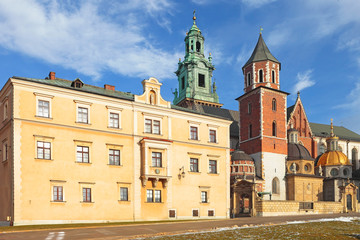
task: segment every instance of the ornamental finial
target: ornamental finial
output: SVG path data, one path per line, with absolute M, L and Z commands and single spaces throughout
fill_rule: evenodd
M 333 137 L 334 136 L 333 127 L 333 120 L 331 117 L 331 131 L 330 136 Z
M 195 22 L 196 18 L 195 13 L 195 9 L 193 12 L 193 22 L 194 26 L 196 23 Z
M 263 29 L 260 25 L 260 34 L 262 34 Z

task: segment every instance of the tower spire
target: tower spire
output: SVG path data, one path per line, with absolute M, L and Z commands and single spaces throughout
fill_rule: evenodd
M 196 11 L 194 9 L 193 14 L 193 24 L 196 25 L 196 18 L 195 13 Z

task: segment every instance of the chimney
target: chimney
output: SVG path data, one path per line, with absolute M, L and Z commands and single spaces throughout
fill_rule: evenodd
M 104 89 L 109 90 L 115 91 L 115 86 L 110 85 L 106 84 L 104 85 Z
M 50 72 L 49 75 L 49 79 L 51 80 L 55 80 L 55 72 Z

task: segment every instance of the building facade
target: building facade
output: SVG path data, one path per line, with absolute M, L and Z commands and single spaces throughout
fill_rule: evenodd
M 176 219 L 227 218 L 229 214 L 229 171 L 230 167 L 229 130 L 230 121 L 226 119 L 198 113 L 172 105 L 161 97 L 160 90 L 161 84 L 154 77 L 142 82 L 144 91 L 142 95 L 135 95 L 116 91 L 113 86 L 106 85 L 102 88 L 85 84 L 79 79 L 72 81 L 56 78 L 55 73 L 51 73 L 47 79 L 38 79 L 11 77 L 0 92 L 2 113 L 1 133 L 2 149 L 0 199 L 0 222 L 11 222 L 15 225 L 84 222 L 131 221 Z

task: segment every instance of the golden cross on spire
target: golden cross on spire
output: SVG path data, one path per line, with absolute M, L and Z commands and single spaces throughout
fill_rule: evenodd
M 263 29 L 260 25 L 260 34 L 262 34 Z
M 195 23 L 196 18 L 195 13 L 195 9 L 193 12 L 193 19 L 194 23 L 193 21 L 194 25 Z

